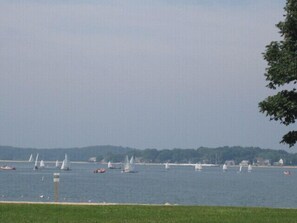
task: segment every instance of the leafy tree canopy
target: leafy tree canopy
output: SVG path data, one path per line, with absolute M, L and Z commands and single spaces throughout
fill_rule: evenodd
M 281 90 L 274 95 L 267 98 L 263 101 L 259 103 L 260 111 L 270 117 L 270 120 L 280 121 L 280 123 L 287 126 L 294 123 L 297 117 L 297 92 L 295 86 L 297 82 L 297 0 L 287 0 L 285 8 L 285 19 L 277 24 L 280 33 L 283 40 L 279 41 L 273 41 L 268 45 L 266 47 L 266 51 L 264 54 L 264 58 L 268 64 L 265 75 L 268 82 L 267 88 L 276 90 L 281 87 Z M 281 143 L 288 144 L 291 148 L 297 141 L 297 131 L 290 131 L 283 136 Z

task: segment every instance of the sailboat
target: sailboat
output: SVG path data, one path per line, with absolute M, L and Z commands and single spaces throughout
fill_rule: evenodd
M 38 160 L 39 154 L 37 154 L 36 157 L 34 166 L 33 170 L 37 170 L 38 168 Z
M 43 160 L 41 160 L 40 163 L 39 167 L 41 168 L 45 168 L 45 164 Z
M 196 163 L 195 166 L 195 171 L 201 171 L 202 169 L 202 165 L 199 163 L 200 164 Z
M 224 172 L 228 170 L 226 169 L 228 169 L 226 164 L 224 164 L 222 169 L 223 169 Z
M 110 161 L 109 160 L 107 167 L 108 165 L 108 169 L 113 169 L 114 167 Z
M 248 166 L 248 172 L 251 172 L 252 171 L 252 167 L 250 163 Z
M 121 169 L 121 167 L 118 167 L 114 165 L 114 164 L 109 161 L 107 165 L 108 169 Z
M 135 170 L 134 165 L 134 156 L 132 156 L 130 160 L 130 171 L 134 172 L 134 168 Z
M 27 161 L 29 162 L 33 162 L 34 161 L 33 156 L 31 153 L 29 160 Z
M 62 163 L 61 170 L 70 170 L 70 160 L 69 162 L 68 157 L 66 153 L 65 156 L 65 157 Z
M 135 173 L 136 171 L 134 169 L 134 157 L 132 156 L 130 160 L 130 162 L 128 156 L 126 156 L 125 161 L 122 172 L 125 173 Z
M 166 164 L 165 162 L 165 168 L 166 170 L 170 168 L 168 161 Z
M 239 166 L 239 171 L 237 172 L 241 172 L 242 170 L 242 165 Z
M 59 162 L 60 161 L 56 160 L 55 165 L 56 168 L 59 168 Z

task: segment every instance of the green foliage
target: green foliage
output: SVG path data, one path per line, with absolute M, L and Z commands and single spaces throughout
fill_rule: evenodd
M 276 89 L 279 87 L 286 87 L 288 88 L 296 85 L 297 81 L 297 0 L 287 0 L 286 7 L 284 8 L 286 12 L 284 21 L 280 22 L 276 25 L 279 29 L 283 40 L 278 42 L 273 40 L 269 45 L 266 46 L 266 51 L 264 54 L 264 58 L 268 64 L 265 75 L 268 82 L 267 88 Z M 263 101 L 259 103 L 260 111 L 270 117 L 271 120 L 280 121 L 281 124 L 288 125 L 295 123 L 297 116 L 297 90 L 294 88 L 289 90 L 285 89 L 272 96 L 270 96 Z M 291 131 L 283 136 L 281 143 L 288 144 L 291 148 L 297 141 L 297 131 Z
M 0 146 L 0 160 L 28 160 L 31 153 L 35 156 L 39 152 L 39 158 L 48 161 L 63 160 L 66 152 L 70 160 L 73 161 L 87 161 L 91 157 L 97 157 L 98 162 L 112 153 L 113 157 L 119 154 L 120 158 L 115 159 L 115 161 L 119 161 L 123 160 L 123 154 L 125 154 L 132 150 L 131 148 L 122 147 L 116 146 L 112 146 L 106 145 L 108 146 L 95 146 L 76 148 L 62 148 L 44 149 L 24 148 L 20 148 L 5 146 Z
M 176 163 L 205 163 L 222 164 L 227 160 L 234 160 L 236 164 L 240 163 L 243 160 L 249 160 L 251 163 L 258 158 L 268 159 L 272 162 L 276 162 L 281 158 L 285 160 L 288 165 L 297 165 L 297 154 L 291 154 L 284 151 L 278 150 L 263 149 L 251 147 L 242 147 L 238 146 L 230 147 L 225 146 L 216 148 L 209 148 L 201 147 L 197 149 L 173 149 L 171 150 L 167 149 L 163 150 L 151 149 L 140 150 L 136 149 L 110 146 L 99 146 L 80 148 L 58 149 L 31 149 L 8 147 L 0 147 L 0 159 L 15 160 L 27 160 L 32 152 L 34 154 L 39 153 L 41 158 L 47 161 L 52 159 L 52 161 L 64 159 L 64 154 L 67 153 L 71 161 L 87 161 L 91 157 L 96 157 L 98 162 L 102 161 L 109 162 L 107 161 L 116 162 L 123 162 L 127 154 L 129 157 L 134 156 L 139 162 L 154 163 L 163 163 L 167 162 Z
M 266 222 L 273 223 L 282 222 L 291 223 L 296 222 L 297 214 L 295 209 L 252 208 L 232 207 L 211 207 L 189 206 L 158 206 L 140 205 L 136 206 L 128 205 L 104 205 L 100 206 L 88 205 L 64 205 L 42 204 L 0 204 L 0 222 L 11 223 L 19 222 L 26 223 L 35 223 L 39 222 L 48 223 L 97 223 L 101 222 L 108 223 L 114 223 L 118 222 L 129 223 L 147 223 L 151 222 L 158 223 L 188 223 L 186 222 L 197 223 L 258 223 Z

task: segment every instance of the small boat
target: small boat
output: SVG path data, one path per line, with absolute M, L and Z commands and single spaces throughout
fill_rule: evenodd
M 239 171 L 237 172 L 242 172 L 242 165 L 239 166 Z
M 66 171 L 70 170 L 70 160 L 69 162 L 68 157 L 66 153 L 65 156 L 65 157 L 62 163 L 61 170 L 66 170 Z
M 165 162 L 165 168 L 166 170 L 170 168 L 168 161 L 166 164 Z
M 130 162 L 128 157 L 127 155 L 125 161 L 122 172 L 125 173 L 136 173 L 136 171 L 134 169 L 134 157 L 132 156 L 130 160 Z
M 251 172 L 252 171 L 252 167 L 250 163 L 248 166 L 248 172 Z
M 109 161 L 107 165 L 108 169 L 119 169 L 121 168 L 117 167 Z
M 60 161 L 56 160 L 55 167 L 58 168 L 59 168 L 59 162 Z
M 38 160 L 39 154 L 37 154 L 36 157 L 34 166 L 33 170 L 37 170 L 38 168 Z
M 202 165 L 199 163 L 200 164 L 196 163 L 195 166 L 195 171 L 201 171 L 202 169 Z
M 45 164 L 43 160 L 41 160 L 40 163 L 39 168 L 45 168 Z
M 284 171 L 284 173 L 283 171 L 284 175 L 288 176 L 292 174 L 291 173 L 290 171 Z
M 224 170 L 222 171 L 227 171 L 227 169 L 228 169 L 226 164 L 224 164 L 222 169 Z
M 94 173 L 105 173 L 106 171 L 107 170 L 103 168 L 99 168 L 99 169 L 94 170 Z
M 28 162 L 33 162 L 34 161 L 32 153 L 29 158 Z
M 1 165 L 0 170 L 16 170 L 16 168 L 14 167 L 9 166 L 5 165 L 3 166 L 2 167 Z

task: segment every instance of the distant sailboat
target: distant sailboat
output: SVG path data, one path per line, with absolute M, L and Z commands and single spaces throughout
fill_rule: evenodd
M 33 170 L 37 170 L 38 168 L 38 158 L 39 154 L 37 154 L 36 157 L 34 166 Z
M 195 171 L 201 171 L 202 169 L 202 165 L 199 163 L 200 164 L 196 163 L 195 166 Z
M 125 161 L 122 172 L 125 173 L 135 173 L 136 171 L 134 169 L 134 157 L 132 156 L 130 160 L 130 162 L 128 156 L 126 156 Z
M 62 163 L 61 170 L 70 170 L 70 160 L 69 162 L 68 157 L 66 153 L 65 156 L 65 157 Z
M 135 168 L 134 163 L 134 156 L 132 156 L 130 160 L 130 169 L 133 173 L 134 171 L 134 166 Z
M 251 172 L 252 171 L 252 167 L 250 163 L 248 166 L 248 172 Z
M 39 167 L 41 168 L 45 168 L 45 164 L 43 160 L 41 160 L 40 163 Z
M 108 169 L 121 169 L 121 167 L 118 167 L 114 165 L 114 164 L 109 161 L 107 165 Z
M 224 170 L 222 171 L 227 171 L 227 169 L 228 169 L 226 164 L 224 164 L 222 169 Z
M 107 164 L 107 168 L 110 169 L 119 169 L 116 167 L 109 161 Z
M 31 153 L 29 160 L 27 161 L 29 162 L 33 162 L 34 161 L 33 156 Z
M 242 172 L 242 165 L 240 165 L 239 168 L 239 172 Z
M 58 168 L 59 168 L 59 162 L 60 161 L 56 160 L 55 167 Z
M 166 170 L 170 168 L 168 161 L 166 164 L 165 162 L 165 168 Z

